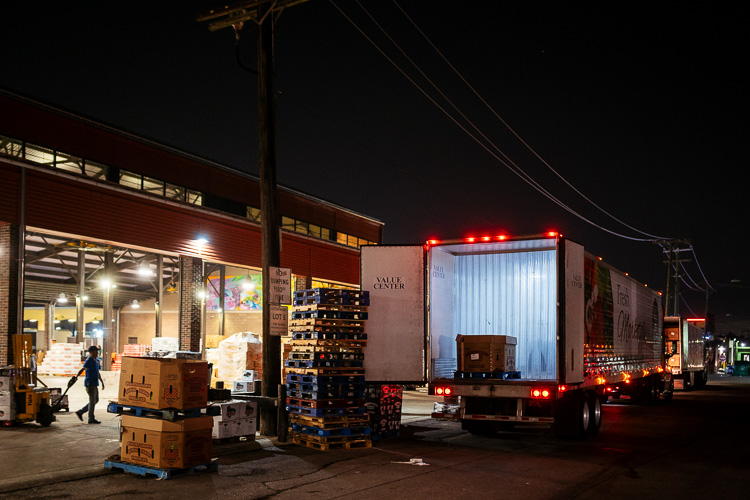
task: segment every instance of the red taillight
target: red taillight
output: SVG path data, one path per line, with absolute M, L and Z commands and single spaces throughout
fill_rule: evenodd
M 546 388 L 533 388 L 531 391 L 531 396 L 532 398 L 541 399 L 549 399 L 551 395 L 550 390 Z
M 453 390 L 449 387 L 436 387 L 435 390 L 435 395 L 442 396 L 451 396 Z

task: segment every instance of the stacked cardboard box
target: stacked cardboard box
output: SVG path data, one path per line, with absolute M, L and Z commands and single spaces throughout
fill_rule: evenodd
M 367 384 L 365 392 L 365 409 L 370 418 L 370 423 L 372 438 L 374 440 L 398 436 L 400 428 L 402 403 L 403 397 L 403 389 L 401 385 Z
M 10 376 L 0 376 L 0 422 L 4 421 L 6 422 L 15 420 L 16 414 L 15 392 L 14 379 Z
M 257 403 L 253 402 L 232 400 L 227 402 L 215 403 L 214 406 L 220 406 L 220 414 L 213 417 L 213 425 L 212 438 L 215 440 L 222 440 L 240 437 L 244 437 L 250 440 L 255 438 L 257 427 Z
M 37 369 L 38 374 L 67 376 L 76 375 L 82 366 L 82 354 L 83 346 L 79 343 L 58 343 L 52 345 Z
M 364 348 L 366 344 L 365 324 L 369 302 L 369 292 L 335 289 L 318 288 L 295 292 L 290 329 L 292 337 L 288 344 L 292 347 L 285 362 L 286 373 L 287 409 L 291 418 L 293 442 L 316 449 L 323 450 L 371 446 L 369 418 L 364 412 Z
M 207 464 L 211 461 L 211 452 L 213 417 L 202 413 L 186 412 L 175 419 L 160 418 L 158 411 L 149 416 L 122 415 L 121 460 L 127 463 L 159 469 L 181 469 Z M 206 362 L 171 358 L 149 358 L 123 357 L 117 403 L 127 407 L 156 410 L 194 410 L 207 407 L 208 368 Z

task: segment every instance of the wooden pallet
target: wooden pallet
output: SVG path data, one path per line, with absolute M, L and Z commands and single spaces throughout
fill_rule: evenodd
M 324 429 L 335 429 L 351 427 L 356 427 L 369 426 L 370 422 L 370 415 L 353 415 L 343 416 L 319 417 L 304 415 L 299 415 L 295 414 L 290 416 L 292 423 L 302 425 Z
M 369 436 L 365 437 L 350 437 L 345 440 L 341 440 L 334 438 L 322 438 L 305 434 L 293 433 L 292 438 L 293 443 L 295 444 L 322 451 L 363 448 L 371 448 L 372 442 Z

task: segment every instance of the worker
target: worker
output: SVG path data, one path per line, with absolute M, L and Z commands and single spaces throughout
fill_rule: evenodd
M 33 349 L 29 361 L 32 383 L 35 387 L 38 385 L 37 368 L 37 353 L 36 349 Z
M 88 412 L 88 424 L 98 424 L 101 422 L 96 419 L 94 413 L 95 406 L 98 402 L 98 385 L 101 380 L 102 390 L 104 390 L 104 383 L 101 377 L 100 370 L 100 365 L 98 359 L 98 347 L 92 346 L 88 349 L 89 355 L 83 366 L 74 379 L 76 379 L 85 371 L 86 373 L 84 381 L 84 385 L 89 398 L 88 404 L 79 410 L 75 412 L 79 420 L 83 421 L 83 414 Z

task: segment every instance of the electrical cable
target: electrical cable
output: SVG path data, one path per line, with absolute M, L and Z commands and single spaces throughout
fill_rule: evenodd
M 393 2 L 415 28 L 435 51 L 485 106 L 535 157 L 541 161 L 544 165 L 570 188 L 588 202 L 603 213 L 624 226 L 636 232 L 654 239 L 670 239 L 664 237 L 653 235 L 640 230 L 622 221 L 601 207 L 574 186 L 558 172 L 531 147 L 493 108 L 473 87 L 444 55 L 395 0 Z
M 606 232 L 619 237 L 635 241 L 653 241 L 653 239 L 636 238 L 619 233 L 604 227 L 590 220 L 569 207 L 549 193 L 520 169 L 516 170 L 493 152 L 475 136 L 460 123 L 438 103 L 396 63 L 345 13 L 336 4 L 334 0 L 329 1 L 356 30 L 363 36 L 413 85 L 429 100 L 452 121 L 492 156 L 521 179 L 563 209 L 582 220 L 599 229 Z

